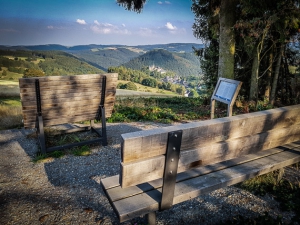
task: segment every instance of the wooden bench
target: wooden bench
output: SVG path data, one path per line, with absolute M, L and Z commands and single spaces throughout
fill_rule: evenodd
M 294 142 L 300 140 L 300 105 L 286 107 L 199 122 L 194 122 L 168 127 L 122 134 L 120 175 L 106 178 L 101 180 L 101 184 L 113 208 L 121 222 L 143 215 L 148 214 L 148 224 L 155 224 L 156 216 L 155 211 L 167 209 L 179 203 L 220 188 L 235 184 L 255 176 L 264 174 L 284 167 L 300 161 L 300 142 Z
M 22 105 L 23 122 L 25 128 L 37 128 L 37 131 L 42 152 L 43 153 L 79 146 L 90 144 L 95 142 L 102 143 L 102 145 L 107 145 L 106 124 L 106 118 L 111 116 L 112 110 L 114 105 L 118 74 L 113 73 L 107 74 L 96 74 L 69 76 L 53 76 L 30 78 L 23 78 L 19 79 L 20 94 Z M 99 137 L 92 140 L 83 141 L 66 145 L 47 147 L 45 136 L 44 127 L 49 126 L 70 123 L 80 122 L 81 121 L 90 121 L 90 126 L 74 128 L 62 131 L 62 133 L 67 133 L 85 130 L 91 130 L 97 133 Z M 94 128 L 94 120 L 101 120 L 102 126 L 101 133 Z

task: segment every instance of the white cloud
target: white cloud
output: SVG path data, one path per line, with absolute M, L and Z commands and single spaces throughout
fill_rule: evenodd
M 167 22 L 167 24 L 165 26 L 167 29 L 173 31 L 173 30 L 177 30 L 177 27 L 172 25 L 170 22 Z
M 140 28 L 138 32 L 137 31 L 138 35 L 145 37 L 152 37 L 156 35 L 156 32 L 153 30 L 149 28 Z
M 101 24 L 96 20 L 94 20 L 94 24 L 99 25 Z
M 161 5 L 162 4 L 164 4 L 160 1 L 156 2 Z
M 131 32 L 126 29 L 124 29 L 125 25 L 123 23 L 121 28 L 115 25 L 108 23 L 101 23 L 96 20 L 95 20 L 93 25 L 90 27 L 91 29 L 94 33 L 107 34 L 130 34 Z
M 167 1 L 164 2 L 167 4 L 171 4 L 171 2 Z
M 84 21 L 86 20 L 78 19 L 75 21 L 79 24 L 84 25 L 88 24 Z
M 57 30 L 67 29 L 61 26 L 59 27 L 50 25 L 46 27 L 48 28 L 46 29 L 52 30 L 56 29 Z

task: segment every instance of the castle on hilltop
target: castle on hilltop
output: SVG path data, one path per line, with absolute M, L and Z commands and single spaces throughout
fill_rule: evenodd
M 162 74 L 166 73 L 167 71 L 161 68 L 162 67 L 155 66 L 154 64 L 151 66 L 149 66 L 149 70 L 152 71 L 156 71 L 161 73 Z

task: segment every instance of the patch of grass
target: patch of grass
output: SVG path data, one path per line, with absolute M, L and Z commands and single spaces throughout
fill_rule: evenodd
M 31 160 L 36 163 L 37 163 L 42 161 L 48 158 L 49 157 L 48 154 L 43 154 L 39 152 L 38 152 L 34 158 Z
M 289 181 L 282 177 L 282 170 L 278 170 L 270 173 L 253 178 L 245 181 L 237 185 L 242 188 L 252 192 L 259 195 L 264 195 L 267 193 L 273 196 L 280 204 L 282 210 L 289 211 L 295 211 L 299 216 L 300 212 L 300 181 L 294 182 Z
M 31 160 L 35 163 L 43 162 L 47 161 L 52 158 L 59 158 L 63 157 L 66 153 L 63 151 L 55 151 L 53 152 L 44 154 L 40 152 L 38 152 L 34 158 Z
M 71 153 L 76 156 L 85 156 L 90 155 L 91 151 L 90 147 L 86 145 L 85 146 L 77 147 L 72 149 Z
M 14 100 L 8 100 L 12 102 L 8 102 L 7 104 L 7 101 L 3 102 L 0 98 L 0 130 L 3 130 L 16 128 L 20 128 L 23 126 L 22 117 L 21 106 L 16 106 Z
M 116 102 L 112 116 L 108 120 L 108 122 L 120 122 L 143 121 L 152 121 L 166 123 L 170 123 L 178 121 L 207 119 L 210 118 L 209 106 L 205 105 L 205 99 L 199 98 L 186 98 L 182 97 L 164 98 L 141 98 L 126 98 L 120 99 Z
M 64 156 L 65 154 L 65 152 L 63 151 L 55 151 L 47 154 L 49 155 L 47 156 L 55 158 L 60 158 Z

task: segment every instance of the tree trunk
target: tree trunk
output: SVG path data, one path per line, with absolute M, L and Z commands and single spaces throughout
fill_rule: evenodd
M 278 81 L 279 73 L 281 65 L 282 57 L 284 50 L 285 45 L 283 42 L 280 47 L 280 50 L 278 54 L 278 57 L 275 69 L 274 77 L 272 85 L 272 89 L 270 99 L 270 104 L 273 105 L 274 105 L 276 94 L 277 85 Z
M 270 101 L 271 85 L 272 72 L 273 62 L 273 46 L 270 52 L 269 59 L 269 67 L 267 73 L 266 83 L 265 94 L 265 98 L 268 102 Z
M 259 67 L 260 53 L 258 49 L 258 46 L 256 46 L 253 51 L 253 58 L 252 69 L 251 76 L 250 89 L 249 100 L 257 100 L 258 92 L 258 81 Z
M 236 0 L 222 0 L 221 3 L 220 12 L 219 17 L 220 15 L 220 23 L 219 46 L 219 54 L 218 73 L 218 77 L 221 77 L 233 79 L 234 77 L 234 65 L 235 43 L 235 35 L 233 27 L 236 21 L 235 14 L 237 2 Z

